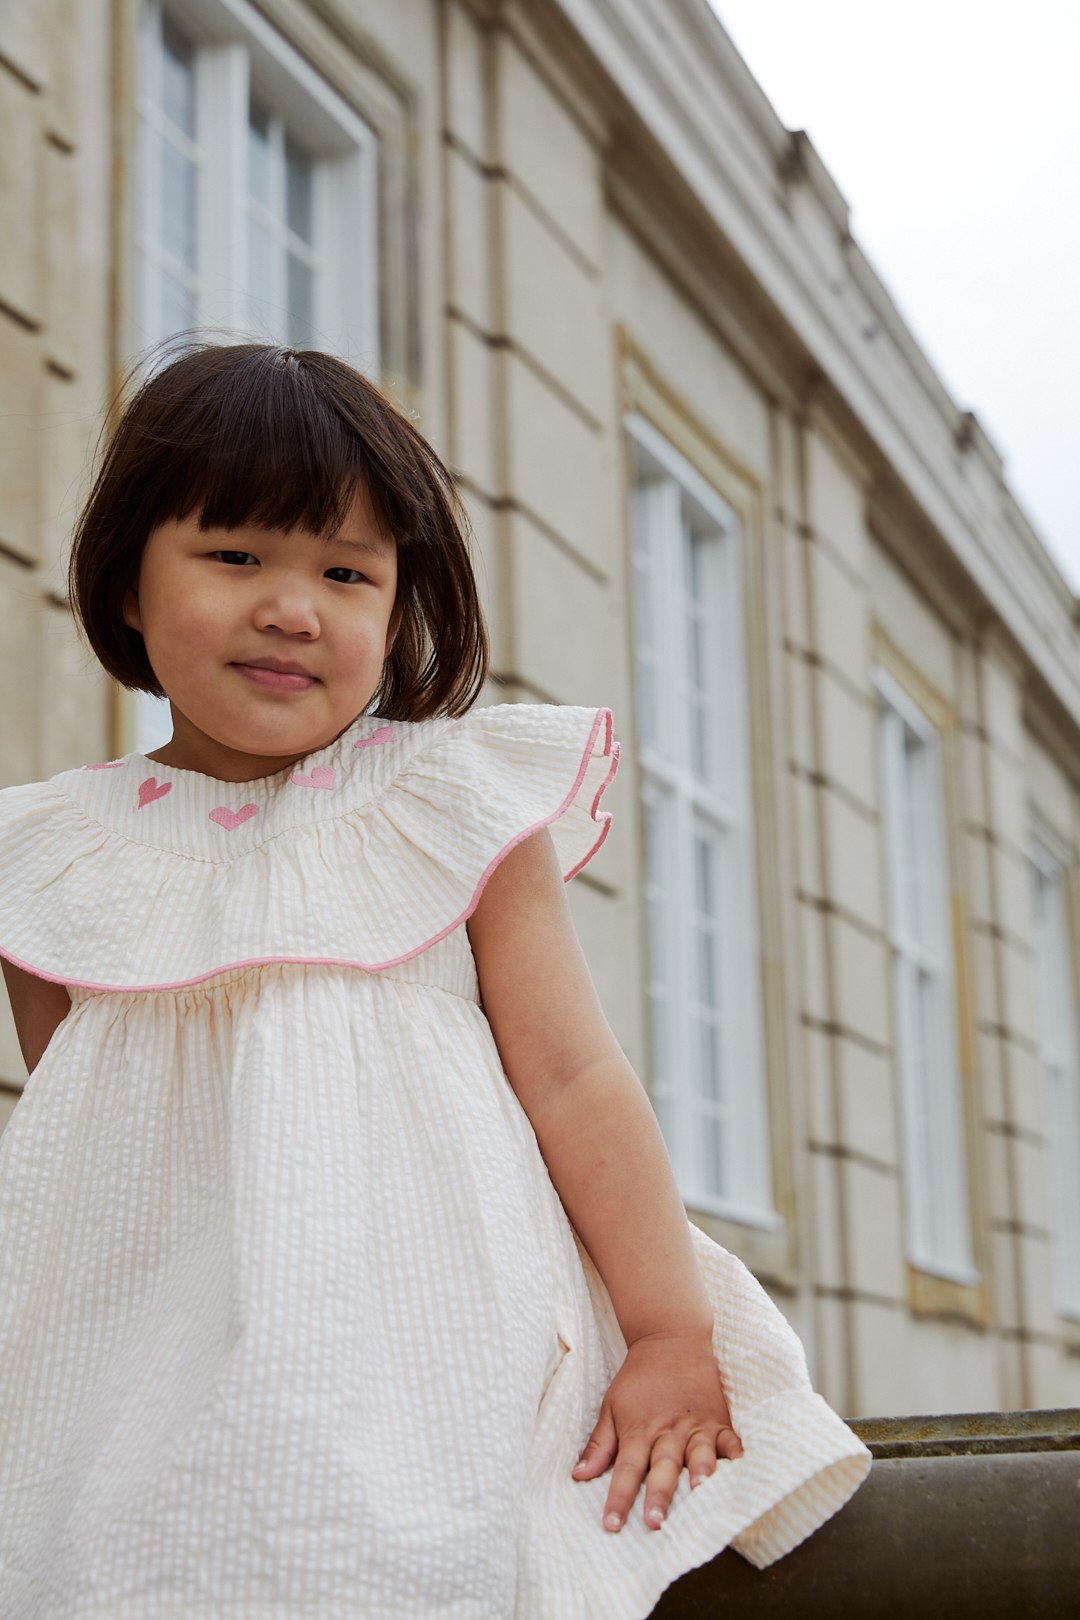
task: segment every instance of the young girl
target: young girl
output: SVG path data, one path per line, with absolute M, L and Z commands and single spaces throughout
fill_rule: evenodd
M 650 1106 L 602 1015 L 566 910 L 563 883 L 584 866 L 609 831 L 600 799 L 618 763 L 608 711 L 538 706 L 471 707 L 486 672 L 486 637 L 449 474 L 415 429 L 364 379 L 331 355 L 249 345 L 189 346 L 141 387 L 127 407 L 77 527 L 71 564 L 72 599 L 95 654 L 123 686 L 167 696 L 175 731 L 167 745 L 0 793 L 0 951 L 30 1080 L 0 1143 L 0 1610 L 7 1620 L 300 1620 L 630 1620 L 647 1615 L 665 1586 L 730 1543 L 761 1567 L 788 1551 L 849 1498 L 868 1468 L 867 1451 L 810 1388 L 800 1344 L 745 1268 L 687 1224 Z

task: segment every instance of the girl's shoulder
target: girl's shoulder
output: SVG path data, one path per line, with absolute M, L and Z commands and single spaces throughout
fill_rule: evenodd
M 225 783 L 134 755 L 61 773 L 48 781 L 0 792 L 0 953 L 48 976 L 96 989 L 170 989 L 243 964 L 276 961 L 328 962 L 383 969 L 417 954 L 471 915 L 487 877 L 510 847 L 533 831 L 549 825 L 567 879 L 580 869 L 604 840 L 610 818 L 599 802 L 619 759 L 609 710 L 542 705 L 499 705 L 474 709 L 460 718 L 398 723 L 364 715 L 334 743 L 276 776 L 249 783 Z

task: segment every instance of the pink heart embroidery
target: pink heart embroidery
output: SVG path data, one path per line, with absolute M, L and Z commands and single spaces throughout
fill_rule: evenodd
M 231 831 L 258 813 L 258 806 L 254 803 L 247 803 L 236 811 L 224 806 L 217 807 L 209 812 L 209 819 L 227 830 Z
M 140 809 L 171 792 L 172 782 L 159 783 L 152 776 L 141 783 L 138 790 L 138 804 Z
M 392 739 L 395 734 L 395 728 L 391 725 L 386 725 L 378 728 L 369 738 L 359 740 L 354 743 L 354 748 L 362 748 L 383 743 Z
M 327 790 L 333 789 L 335 781 L 335 773 L 333 767 L 327 766 L 315 766 L 310 773 L 296 772 L 290 777 L 293 783 L 301 786 Z
M 86 770 L 104 770 L 108 769 L 121 768 L 124 764 L 124 760 L 117 760 L 104 763 L 100 763 L 88 764 L 83 767 Z

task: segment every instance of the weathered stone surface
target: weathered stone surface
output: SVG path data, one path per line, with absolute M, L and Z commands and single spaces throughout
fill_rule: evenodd
M 1080 1539 L 1076 1534 L 1080 1479 L 1080 1413 L 1071 1411 L 884 1420 L 855 1424 L 877 1457 L 870 1478 L 847 1506 L 800 1547 L 768 1570 L 756 1571 L 731 1550 L 674 1583 L 653 1612 L 655 1620 L 703 1620 L 727 1613 L 744 1617 L 899 1620 L 941 1616 L 954 1620 L 1055 1620 L 1076 1613 L 1080 1604 Z

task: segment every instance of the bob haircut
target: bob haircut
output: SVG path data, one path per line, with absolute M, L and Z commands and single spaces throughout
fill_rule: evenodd
M 339 532 L 357 488 L 366 490 L 378 525 L 397 544 L 399 628 L 370 707 L 381 716 L 402 721 L 461 714 L 475 701 L 488 671 L 488 641 L 467 542 L 468 523 L 449 470 L 409 420 L 357 371 L 331 354 L 258 343 L 228 345 L 186 338 L 163 367 L 143 381 L 123 410 L 74 531 L 68 576 L 73 607 L 94 652 L 106 670 L 127 688 L 163 696 L 141 635 L 123 622 L 124 593 L 136 587 L 142 554 L 152 529 L 198 511 L 200 527 L 232 529 L 249 524 L 285 532 L 297 526 L 324 537 Z

